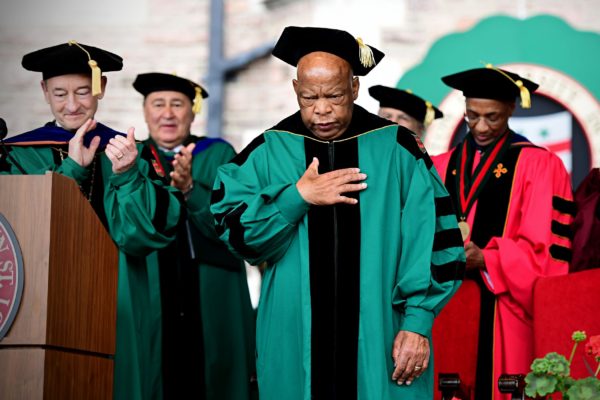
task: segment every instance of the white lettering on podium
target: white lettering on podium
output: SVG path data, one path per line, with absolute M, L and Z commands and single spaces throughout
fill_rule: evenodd
M 9 249 L 8 244 L 7 238 L 5 234 L 0 233 L 0 253 Z M 5 243 L 6 241 L 6 245 Z
M 3 281 L 10 281 L 7 283 L 11 286 L 14 285 L 14 276 L 15 278 L 14 269 L 14 265 L 12 261 L 0 261 L 0 288 L 4 288 Z

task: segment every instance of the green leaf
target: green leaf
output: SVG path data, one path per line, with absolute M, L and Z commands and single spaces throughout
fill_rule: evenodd
M 555 392 L 558 381 L 558 379 L 554 376 L 530 373 L 526 376 L 525 381 L 526 382 L 525 393 L 530 397 L 541 396 L 545 396 Z
M 562 376 L 567 376 L 570 374 L 570 370 L 569 363 L 566 358 L 562 355 L 555 352 L 551 352 L 546 355 L 545 358 L 548 362 L 548 373 L 553 375 Z
M 536 374 L 543 374 L 547 372 L 549 367 L 549 361 L 544 358 L 536 358 L 531 365 L 531 371 Z
M 595 400 L 600 399 L 600 380 L 594 377 L 589 377 L 587 378 L 578 380 L 570 387 L 566 393 L 570 400 Z

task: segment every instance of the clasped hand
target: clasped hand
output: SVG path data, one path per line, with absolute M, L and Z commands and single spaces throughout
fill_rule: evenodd
M 476 245 L 471 241 L 465 245 L 466 267 L 467 271 L 483 269 L 484 271 L 486 267 L 484 255 L 482 250 Z

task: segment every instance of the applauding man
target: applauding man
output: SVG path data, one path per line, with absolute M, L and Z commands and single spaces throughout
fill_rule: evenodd
M 174 229 L 180 221 L 181 197 L 176 189 L 162 183 L 152 167 L 148 152 L 135 142 L 133 127 L 124 135 L 93 120 L 100 100 L 103 96 L 107 81 L 101 71 L 116 71 L 122 68 L 122 57 L 101 49 L 72 41 L 24 55 L 22 64 L 25 69 L 42 72 L 41 88 L 55 120 L 42 127 L 6 140 L 10 157 L 0 159 L 0 174 L 42 174 L 48 171 L 54 171 L 74 179 L 119 248 L 119 264 L 117 318 L 117 338 L 115 362 L 114 397 L 118 399 L 142 399 L 155 398 L 161 387 L 160 367 L 155 361 L 160 355 L 151 339 L 159 334 L 160 325 L 155 317 L 160 311 L 152 301 L 152 291 L 158 288 L 157 278 L 150 272 L 155 263 L 149 254 L 169 244 L 174 239 Z
M 223 140 L 191 135 L 191 125 L 207 93 L 201 86 L 187 79 L 164 73 L 139 74 L 132 86 L 144 96 L 144 114 L 150 136 L 146 143 L 152 153 L 154 169 L 167 184 L 180 190 L 185 196 L 186 219 L 179 227 L 176 241 L 158 254 L 162 309 L 163 379 L 165 398 L 191 398 L 221 400 L 247 400 L 252 394 L 251 378 L 254 374 L 254 315 L 250 301 L 244 264 L 241 260 L 233 256 L 218 238 L 209 208 L 211 191 L 218 167 L 236 156 L 233 148 Z

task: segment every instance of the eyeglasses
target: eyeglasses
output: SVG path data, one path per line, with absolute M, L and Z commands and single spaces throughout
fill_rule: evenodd
M 503 114 L 496 114 L 490 117 L 482 116 L 471 117 L 467 114 L 465 114 L 464 117 L 465 122 L 470 126 L 475 126 L 480 120 L 484 121 L 486 125 L 491 126 L 497 126 L 505 121 Z

